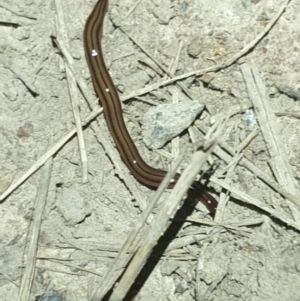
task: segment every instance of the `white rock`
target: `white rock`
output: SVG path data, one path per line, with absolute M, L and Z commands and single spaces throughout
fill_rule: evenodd
M 165 104 L 154 107 L 150 109 L 145 115 L 143 124 L 144 128 L 144 142 L 148 147 L 152 149 L 156 149 L 160 148 L 166 144 L 170 140 L 177 136 L 191 125 L 195 119 L 198 114 L 203 111 L 205 106 L 203 104 L 195 102 L 184 102 L 186 103 Z

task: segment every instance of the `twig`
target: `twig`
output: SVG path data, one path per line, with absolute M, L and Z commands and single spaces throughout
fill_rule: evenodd
M 259 133 L 260 132 L 260 128 L 258 127 L 256 127 L 240 144 L 237 149 L 238 154 L 239 153 L 242 152 Z
M 82 123 L 79 111 L 79 98 L 76 80 L 73 74 L 65 63 L 66 67 L 67 80 L 68 84 L 70 97 L 77 133 L 80 155 L 82 166 L 82 183 L 87 183 L 88 179 L 88 162 L 83 133 L 82 127 Z M 55 0 L 57 19 L 56 25 L 57 32 L 64 44 L 66 49 L 70 52 L 69 47 L 68 37 L 64 20 L 63 11 L 60 0 Z
M 232 159 L 232 163 L 231 161 L 226 168 L 227 170 L 226 176 L 224 181 L 229 184 L 231 184 L 232 178 L 232 174 L 233 176 L 236 167 L 241 158 L 241 154 L 238 151 L 239 133 L 238 124 L 236 120 L 234 124 L 235 130 L 235 134 L 234 151 L 234 155 Z M 219 200 L 218 209 L 216 213 L 215 220 L 215 221 L 220 222 L 222 222 L 225 212 L 226 206 L 229 200 L 230 196 L 230 192 L 228 191 L 221 191 Z
M 156 205 L 162 194 L 168 186 L 176 171 L 180 165 L 185 155 L 185 151 L 175 159 L 170 170 L 169 170 L 167 174 L 152 197 L 149 205 L 140 218 L 137 223 L 135 227 L 128 236 L 121 249 L 118 255 L 108 270 L 102 281 L 100 286 L 94 290 L 90 299 L 92 301 L 101 300 L 104 296 L 111 288 L 114 284 L 116 280 L 122 272 L 122 270 L 131 258 L 133 254 L 130 256 L 128 256 L 128 251 L 133 252 L 134 247 L 136 251 L 137 243 L 137 237 L 148 218 L 153 209 Z
M 244 155 L 245 154 L 241 153 L 243 150 L 250 142 L 259 132 L 259 130 L 255 129 L 257 130 L 252 131 L 240 145 L 236 144 L 234 152 L 235 152 L 234 157 L 233 157 L 231 162 L 226 166 L 224 170 L 227 170 L 225 181 L 227 183 L 230 185 L 232 177 L 233 174 L 237 166 Z M 221 192 L 219 202 L 218 209 L 217 213 L 215 217 L 215 221 L 219 222 L 223 220 L 226 205 L 229 199 L 229 190 L 225 193 Z M 239 137 L 239 134 L 237 132 L 237 128 L 236 130 L 236 137 Z
M 6 15 L 0 15 L 0 23 L 5 24 L 12 24 L 18 26 L 27 25 L 32 24 L 33 20 L 24 19 L 24 18 L 18 16 Z M 0 5 L 1 7 L 1 3 Z
M 288 156 L 281 138 L 279 129 L 267 95 L 265 87 L 259 75 L 257 68 L 244 63 L 241 67 L 242 71 L 248 90 L 250 98 L 253 103 L 255 112 L 259 122 L 262 134 L 266 142 L 268 151 L 271 158 L 271 166 L 278 182 L 288 191 L 295 195 L 298 194 L 296 186 L 296 182 L 292 174 L 290 165 L 287 159 Z M 299 214 L 299 213 L 293 205 L 290 208 L 296 220 Z M 297 207 L 300 208 L 300 202 L 297 202 Z
M 253 105 L 256 115 L 258 119 L 262 134 L 266 142 L 268 151 L 275 165 L 276 170 L 273 171 L 277 177 L 280 184 L 284 186 L 287 190 L 296 195 L 297 191 L 294 184 L 295 180 L 292 175 L 291 169 L 288 160 L 286 159 L 288 156 L 285 150 L 283 142 L 280 135 L 280 131 L 274 114 L 270 105 L 270 101 L 268 98 L 265 87 L 261 79 L 256 67 L 245 64 L 244 63 L 241 67 L 242 71 L 248 90 L 249 95 Z
M 214 227 L 214 226 L 223 227 L 227 229 L 231 229 L 239 231 L 241 230 L 240 227 L 250 227 L 258 225 L 262 223 L 263 223 L 262 217 L 254 220 L 245 221 L 237 223 L 221 223 L 214 221 L 212 221 L 190 217 L 189 217 L 185 219 L 185 222 L 189 222 L 199 224 L 201 224 Z M 247 231 L 248 233 L 252 233 L 252 231 L 243 229 L 243 231 Z
M 24 273 L 22 279 L 18 297 L 18 301 L 25 301 L 29 300 L 30 294 L 31 289 L 35 271 L 37 247 L 40 230 L 42 219 L 43 214 L 47 199 L 47 195 L 49 187 L 51 175 L 52 165 L 52 158 L 50 158 L 45 164 L 44 168 L 42 170 L 36 202 L 34 206 L 35 210 L 32 225 L 32 230 L 29 236 L 29 241 L 27 255 L 27 261 Z
M 210 179 L 211 182 L 221 186 L 231 192 L 232 196 L 239 200 L 240 200 L 246 203 L 254 206 L 260 210 L 267 212 L 270 216 L 275 218 L 281 221 L 287 225 L 292 227 L 300 231 L 300 224 L 290 219 L 280 212 L 269 207 L 259 201 L 258 201 L 245 193 L 235 188 L 221 180 L 217 179 L 215 176 L 211 176 Z
M 63 265 L 64 266 L 69 267 L 73 269 L 75 269 L 86 272 L 90 274 L 93 274 L 97 276 L 102 277 L 103 275 L 92 270 L 91 270 L 78 266 L 59 261 L 60 260 L 45 258 L 41 258 L 44 260 L 48 260 L 48 261 Z M 38 259 L 40 259 L 39 257 Z
M 300 111 L 299 113 L 291 112 L 275 112 L 273 113 L 277 116 L 283 116 L 292 117 L 300 119 Z
M 56 39 L 57 46 L 58 46 L 66 62 L 68 67 L 72 72 L 74 76 L 75 77 L 79 87 L 82 92 L 90 110 L 95 111 L 95 109 L 99 106 L 97 100 L 93 95 L 91 91 L 88 87 L 85 81 L 82 76 L 78 73 L 74 67 L 74 60 L 70 52 L 70 49 L 66 47 L 60 36 L 57 36 Z

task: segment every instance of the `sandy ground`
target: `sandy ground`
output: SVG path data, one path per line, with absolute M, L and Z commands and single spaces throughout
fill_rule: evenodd
M 158 168 L 167 169 L 170 161 L 189 142 L 202 140 L 200 128 L 209 127 L 222 116 L 230 116 L 221 137 L 222 148 L 216 148 L 211 160 L 214 164 L 210 182 L 210 191 L 221 202 L 214 223 L 201 204 L 188 208 L 183 222 L 173 221 L 179 228 L 160 245 L 171 244 L 163 252 L 148 261 L 148 268 L 154 270 L 146 276 L 138 278 L 139 292 L 134 300 L 231 300 L 285 300 L 300 301 L 300 242 L 298 232 L 300 228 L 299 202 L 297 198 L 300 173 L 299 143 L 300 109 L 300 1 L 263 0 L 163 0 L 121 1 L 111 0 L 105 22 L 103 50 L 107 66 L 124 104 L 124 115 L 131 134 L 145 161 Z M 0 300 L 25 300 L 30 281 L 25 266 L 36 266 L 30 293 L 30 300 L 88 300 L 103 279 L 126 238 L 136 224 L 154 192 L 139 184 L 122 164 L 100 113 L 83 130 L 84 152 L 80 152 L 71 102 L 72 98 L 83 123 L 92 113 L 85 99 L 89 99 L 94 110 L 99 109 L 84 55 L 82 38 L 85 21 L 95 4 L 95 0 L 57 1 L 25 0 L 2 0 L 0 4 L 0 79 L 0 165 L 0 191 L 2 195 L 0 207 Z M 176 76 L 199 70 L 198 75 L 187 76 L 179 82 L 186 87 L 193 100 L 206 104 L 206 109 L 191 127 L 161 151 L 150 151 L 143 142 L 143 115 L 155 104 L 185 101 L 188 97 L 178 85 L 178 81 L 163 87 L 150 89 L 148 93 L 141 93 L 141 88 L 164 82 L 168 77 L 154 62 L 159 62 Z M 34 244 L 33 233 L 40 233 L 36 253 L 29 246 Z M 83 93 L 76 87 L 76 79 L 88 87 Z M 192 150 L 181 165 L 187 167 Z M 43 195 L 47 195 L 45 209 L 42 204 Z M 65 57 L 70 54 L 71 68 Z M 231 146 L 232 157 L 225 148 Z M 152 54 L 150 59 L 141 48 Z

